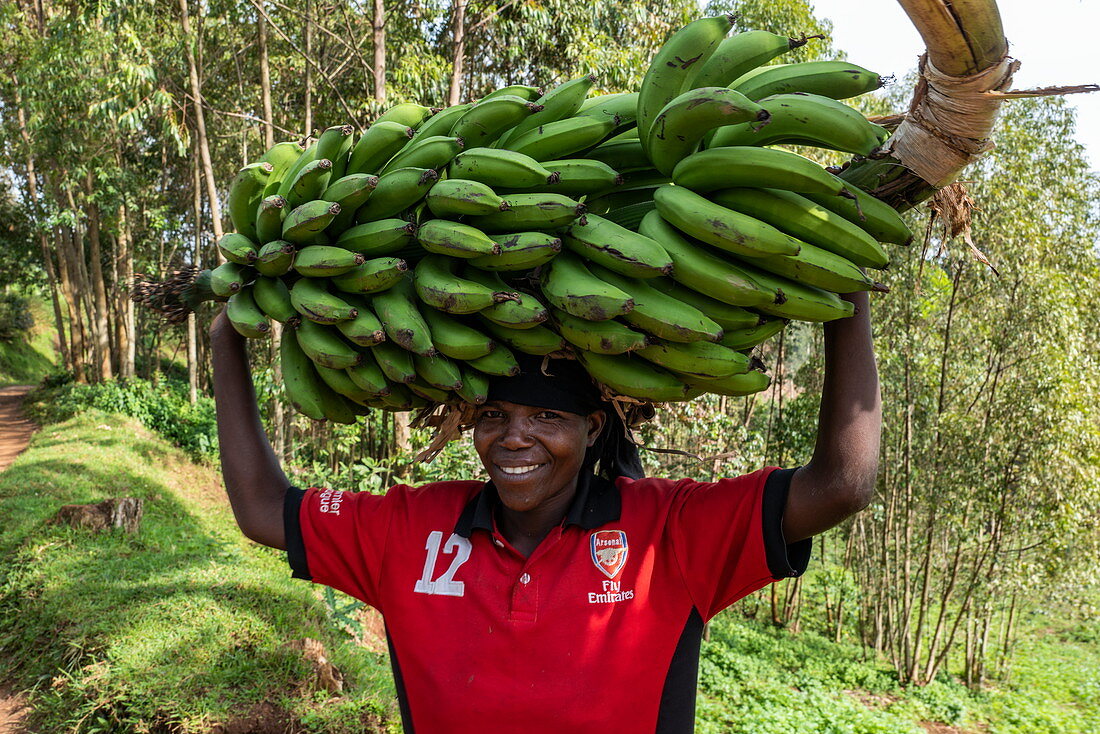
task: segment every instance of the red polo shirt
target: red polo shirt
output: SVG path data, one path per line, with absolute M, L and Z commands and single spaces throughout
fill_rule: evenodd
M 326 489 L 288 490 L 286 506 L 288 556 L 295 576 L 337 588 L 379 609 L 385 620 L 406 733 L 489 734 L 692 732 L 700 639 L 704 622 L 732 603 L 776 579 L 802 574 L 809 557 L 809 540 L 786 546 L 780 527 L 792 470 L 768 470 L 712 483 L 655 479 L 606 481 L 584 476 L 565 520 L 525 559 L 498 531 L 494 517 L 499 502 L 493 485 L 475 481 L 439 482 L 418 487 L 396 486 L 383 496 Z

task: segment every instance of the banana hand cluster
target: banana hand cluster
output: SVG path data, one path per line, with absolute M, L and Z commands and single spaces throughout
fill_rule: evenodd
M 742 396 L 765 389 L 770 380 L 750 350 L 781 332 L 789 320 L 826 321 L 851 315 L 852 305 L 837 294 L 884 288 L 863 269 L 885 267 L 891 258 L 880 242 L 906 244 L 912 235 L 893 209 L 782 145 L 812 146 L 866 156 L 877 155 L 890 134 L 840 100 L 878 88 L 880 76 L 847 62 L 770 63 L 808 41 L 754 30 L 728 36 L 733 18 L 720 16 L 694 21 L 669 38 L 636 91 L 590 96 L 597 79 L 581 76 L 546 91 L 517 84 L 496 90 L 477 102 L 435 110 L 411 102 L 394 106 L 358 137 L 350 126 L 328 127 L 308 146 L 281 142 L 238 172 L 229 188 L 228 211 L 235 230 L 217 242 L 226 263 L 199 276 L 203 297 L 227 301 L 229 321 L 246 338 L 267 338 L 271 319 L 283 323 L 281 351 L 285 389 L 295 407 L 310 418 L 350 423 L 370 408 L 401 411 L 442 403 L 484 403 L 490 376 L 517 373 L 517 353 L 572 356 L 611 391 L 650 401 L 689 400 L 705 392 Z

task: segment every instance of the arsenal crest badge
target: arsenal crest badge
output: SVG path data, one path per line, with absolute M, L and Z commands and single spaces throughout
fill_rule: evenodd
M 601 530 L 591 534 L 591 554 L 592 560 L 596 567 L 610 579 L 615 579 L 622 570 L 625 565 L 628 553 L 627 537 L 625 532 L 620 530 Z

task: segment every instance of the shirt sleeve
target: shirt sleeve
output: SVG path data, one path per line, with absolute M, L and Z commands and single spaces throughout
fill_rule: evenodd
M 292 487 L 287 490 L 284 503 L 284 520 L 288 559 L 294 577 L 333 587 L 377 608 L 381 608 L 379 589 L 387 537 L 399 487 L 392 488 L 386 495 L 313 488 L 305 490 Z
M 767 468 L 751 474 L 710 483 L 684 481 L 678 485 L 669 517 L 671 539 L 686 585 L 694 603 L 705 621 L 741 598 L 775 580 L 803 574 L 808 563 L 811 547 L 810 538 L 788 545 L 782 536 L 782 518 L 791 479 L 796 469 Z

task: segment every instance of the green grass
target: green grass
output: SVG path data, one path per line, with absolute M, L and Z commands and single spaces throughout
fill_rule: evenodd
M 53 319 L 46 301 L 34 298 L 31 302 L 31 310 L 35 324 L 31 329 L 10 340 L 0 339 L 0 387 L 15 384 L 37 384 L 56 367 L 57 358 L 55 345 L 56 331 L 53 326 Z
M 797 635 L 745 618 L 734 608 L 712 621 L 711 640 L 703 643 L 697 730 L 699 734 L 775 734 L 793 732 L 836 734 L 917 734 L 921 721 L 954 727 L 952 731 L 988 734 L 1100 734 L 1100 630 L 1095 622 L 1049 614 L 1041 629 L 1034 619 L 1018 645 L 1009 682 L 994 682 L 982 692 L 973 692 L 951 677 L 943 674 L 925 687 L 901 688 L 890 666 L 865 659 L 863 650 L 855 644 L 837 644 L 807 630 Z
M 375 722 L 396 719 L 392 684 L 385 656 L 351 644 L 331 620 L 317 588 L 291 579 L 282 554 L 249 543 L 237 530 L 212 470 L 191 464 L 183 454 L 131 420 L 94 411 L 66 422 L 46 426 L 11 468 L 0 479 L 0 623 L 0 680 L 12 680 L 28 694 L 35 711 L 31 731 L 48 732 L 210 731 L 211 725 L 265 702 L 315 732 L 378 731 Z M 116 532 L 96 534 L 45 523 L 61 504 L 93 502 L 118 495 L 145 498 L 145 514 L 140 532 L 132 536 Z M 348 677 L 344 694 L 336 702 L 304 685 L 309 666 L 285 642 L 308 637 L 323 641 L 331 661 Z

